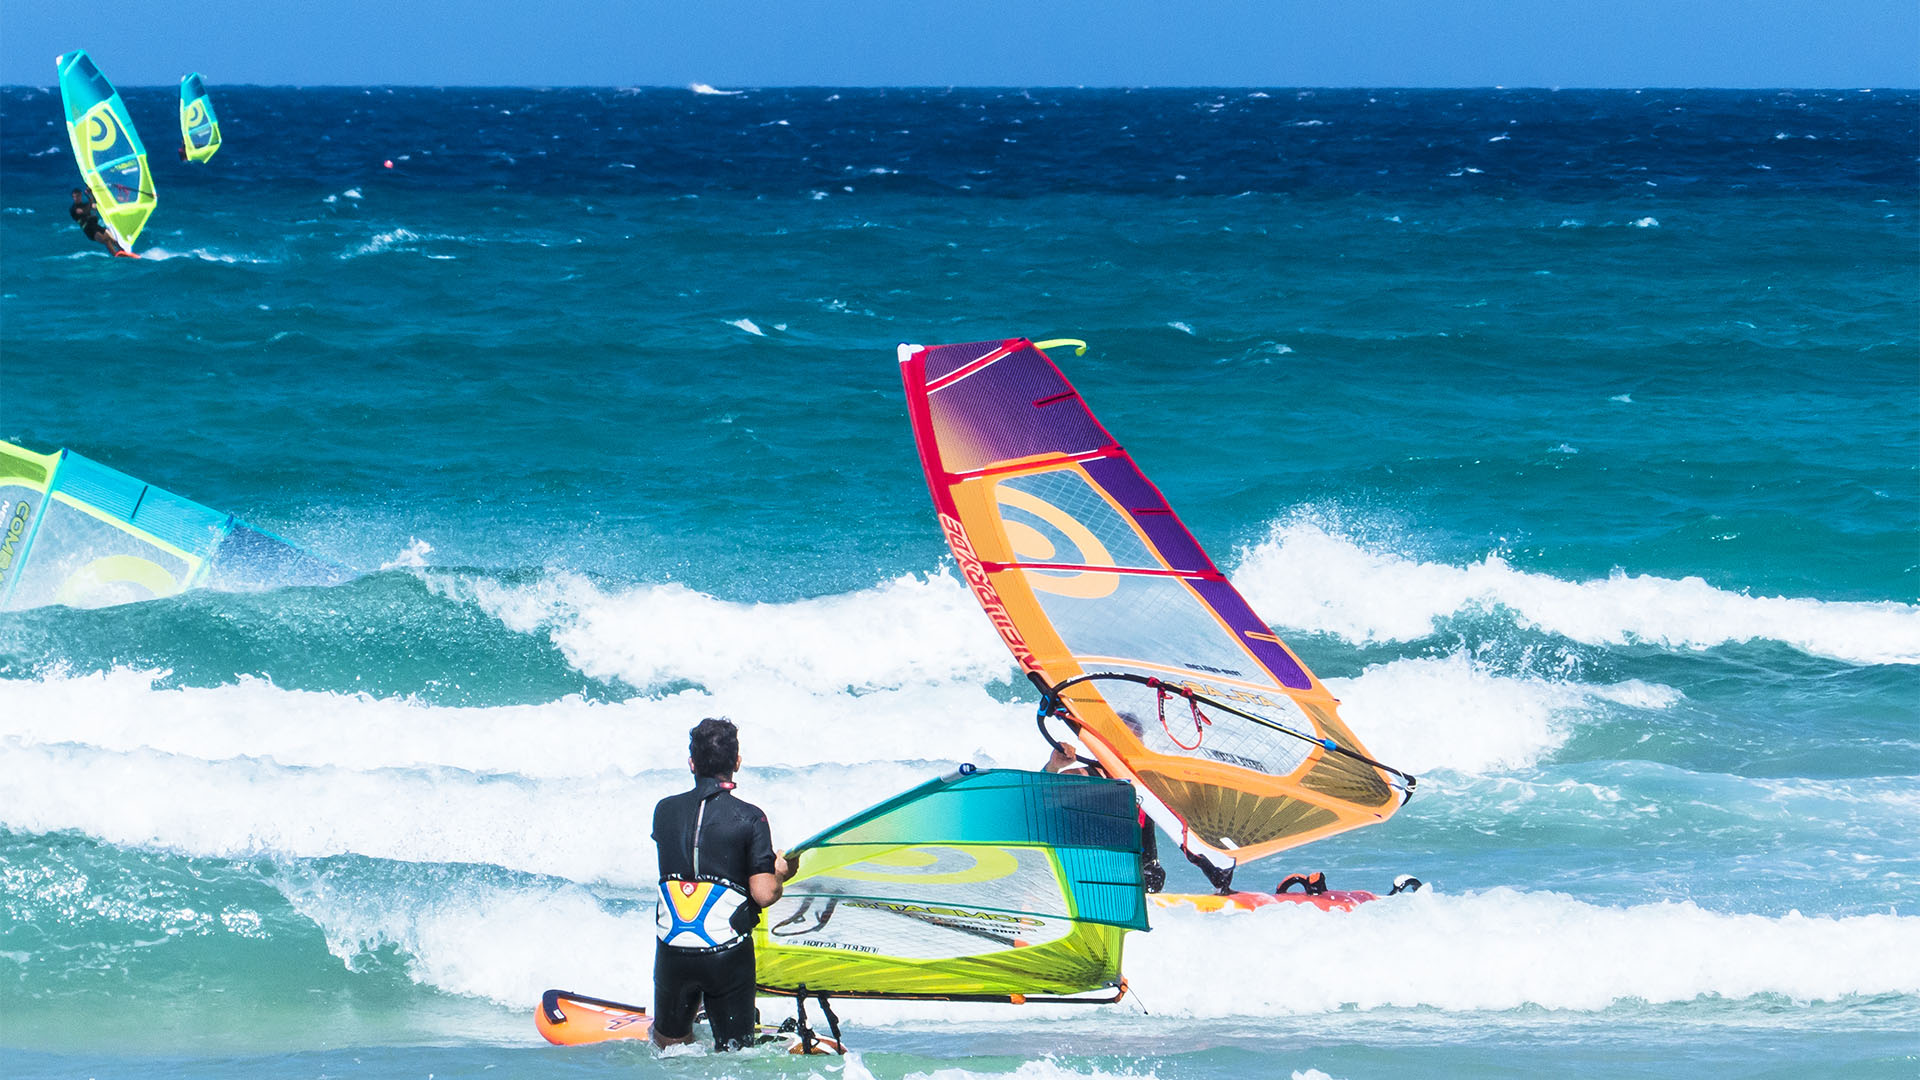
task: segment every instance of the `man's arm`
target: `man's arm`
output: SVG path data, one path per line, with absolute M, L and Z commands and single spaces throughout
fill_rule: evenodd
M 784 883 L 789 880 L 798 872 L 798 856 L 791 860 L 778 854 L 775 858 L 775 872 L 754 874 L 749 878 L 748 887 L 750 896 L 754 903 L 763 909 L 769 907 L 780 899 L 784 892 Z
M 1087 775 L 1087 769 L 1079 765 L 1078 748 L 1071 742 L 1065 742 L 1060 744 L 1056 744 L 1048 761 L 1044 767 L 1044 772 L 1070 775 Z

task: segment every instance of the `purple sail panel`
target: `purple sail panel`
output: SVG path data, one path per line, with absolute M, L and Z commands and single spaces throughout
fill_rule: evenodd
M 1004 342 L 981 342 L 975 343 L 930 346 L 920 353 L 927 382 L 931 383 L 1003 347 Z
M 1250 634 L 1273 636 L 1272 631 L 1255 613 L 1235 589 L 1224 581 L 1190 580 L 1190 584 L 1206 603 L 1224 619 L 1244 645 L 1269 669 L 1282 686 L 1297 690 L 1309 690 L 1313 680 L 1287 651 L 1274 642 Z
M 1186 573 L 1217 574 L 1214 565 L 1160 495 L 1129 457 L 1121 456 L 1086 461 L 1083 465 L 1091 479 L 1124 507 L 1152 543 L 1169 568 Z
M 929 408 L 944 468 L 951 473 L 969 472 L 1002 461 L 1046 453 L 1075 454 L 1107 447 L 1112 441 L 1064 379 L 1038 351 L 1028 347 L 929 393 Z

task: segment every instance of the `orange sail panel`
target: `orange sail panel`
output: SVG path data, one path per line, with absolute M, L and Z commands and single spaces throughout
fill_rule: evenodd
M 1333 697 L 1235 590 L 1046 354 L 1024 338 L 999 342 L 900 348 L 902 374 L 916 439 L 942 529 L 967 583 L 1023 669 L 1057 693 L 1062 713 L 1109 775 L 1133 781 L 1148 813 L 1190 853 L 1220 869 L 1390 817 L 1411 784 L 1375 762 L 1337 716 Z

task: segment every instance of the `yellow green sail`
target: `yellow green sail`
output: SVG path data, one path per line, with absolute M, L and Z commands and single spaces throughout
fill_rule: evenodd
M 192 162 L 207 162 L 221 146 L 221 132 L 210 98 L 200 74 L 191 73 L 182 79 L 180 90 L 180 122 L 183 146 L 187 159 Z
M 93 196 L 102 221 L 125 249 L 130 251 L 157 203 L 147 156 L 119 94 L 82 49 L 58 57 L 56 63 L 69 136 L 79 170 Z
M 1141 877 L 1140 831 L 1131 787 L 1100 778 L 966 767 L 853 817 L 798 845 L 799 872 L 756 928 L 756 972 L 762 992 L 1003 1001 L 1119 990 L 1124 932 L 1147 929 Z

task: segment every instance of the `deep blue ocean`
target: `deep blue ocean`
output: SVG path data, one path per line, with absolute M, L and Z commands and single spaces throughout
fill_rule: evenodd
M 176 162 L 173 90 L 126 89 L 160 195 L 136 263 L 89 246 L 64 213 L 75 174 L 56 92 L 0 89 L 0 437 L 42 451 L 66 446 L 366 571 L 349 584 L 0 614 L 0 1071 L 12 1077 L 589 1076 L 983 1078 L 1914 1076 L 1920 1062 L 1920 94 L 1904 92 L 275 89 L 213 85 L 226 144 L 207 166 Z M 1373 753 L 1422 776 L 1419 796 L 1391 821 L 1242 869 L 1245 887 L 1318 868 L 1338 887 L 1376 888 L 1409 871 L 1434 887 L 1349 913 L 1162 914 L 1127 946 L 1133 1001 L 1101 1009 L 848 1002 L 849 1063 L 546 1047 L 531 1023 L 543 987 L 650 1000 L 653 801 L 684 786 L 685 730 L 702 715 L 729 714 L 744 728 L 743 796 L 767 808 L 782 845 L 962 762 L 1037 767 L 1030 693 L 946 556 L 908 429 L 894 346 L 1015 337 L 1088 339 L 1055 359 L 1244 593 L 1334 692 Z

